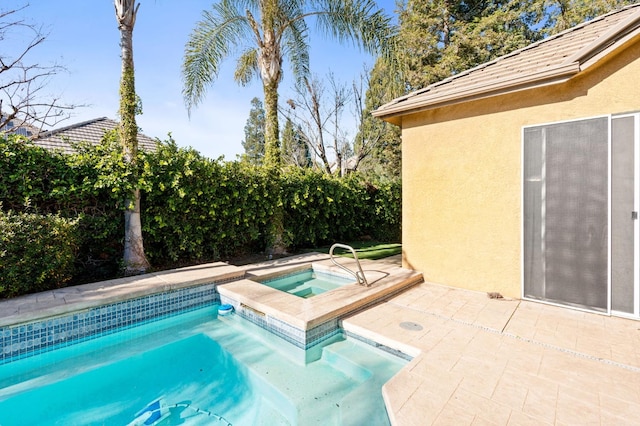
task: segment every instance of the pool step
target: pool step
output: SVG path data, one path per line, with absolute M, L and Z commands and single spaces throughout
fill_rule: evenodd
M 296 282 L 292 285 L 287 287 L 286 291 L 297 296 L 302 297 L 308 297 L 326 292 L 336 288 L 336 286 L 321 279 L 314 278 L 309 280 Z
M 310 297 L 317 294 L 323 291 L 319 291 L 314 287 L 311 286 L 306 282 L 286 291 L 299 297 Z
M 359 382 L 363 382 L 369 379 L 372 375 L 371 371 L 365 366 L 367 363 L 363 354 L 364 351 L 353 342 L 348 340 L 335 343 L 322 349 L 322 360 L 341 372 Z
M 363 343 L 348 339 L 347 340 L 335 343 L 323 349 L 322 359 L 334 368 L 339 370 L 348 376 L 361 383 L 366 382 L 366 384 L 359 386 L 347 394 L 336 404 L 339 411 L 339 424 L 343 426 L 379 426 L 388 425 L 388 416 L 384 404 L 376 403 L 381 397 L 381 389 L 384 384 L 397 370 L 381 365 L 381 359 L 371 357 L 369 348 L 363 347 Z M 405 361 L 398 360 L 399 365 Z M 375 377 L 371 372 L 376 371 Z
M 371 426 L 386 426 L 389 424 L 387 412 L 384 403 L 378 403 L 384 382 L 374 380 L 359 387 L 342 398 L 338 404 L 340 412 L 339 424 L 343 426 L 360 426 L 364 425 Z

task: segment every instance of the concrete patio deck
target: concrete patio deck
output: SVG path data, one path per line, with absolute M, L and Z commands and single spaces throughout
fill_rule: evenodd
M 405 426 L 420 425 L 536 425 L 545 424 L 568 425 L 640 425 L 640 322 L 578 311 L 537 303 L 517 300 L 489 299 L 486 294 L 423 283 L 379 305 L 344 320 L 343 325 L 345 330 L 415 355 L 414 359 L 384 386 L 383 392 L 392 424 Z

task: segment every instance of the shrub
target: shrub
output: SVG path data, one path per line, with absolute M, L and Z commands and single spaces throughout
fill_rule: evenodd
M 63 195 L 70 184 L 69 180 L 73 172 L 69 170 L 64 155 L 57 153 L 52 153 L 42 148 L 34 146 L 28 139 L 12 135 L 6 138 L 0 135 L 0 185 L 0 198 L 3 202 L 3 209 L 8 210 L 21 211 L 30 205 L 37 206 L 43 212 L 60 210 L 66 197 Z
M 172 139 L 159 143 L 155 152 L 140 153 L 135 174 L 122 160 L 116 133 L 106 133 L 101 145 L 77 144 L 77 153 L 70 155 L 52 153 L 35 146 L 24 138 L 0 136 L 0 195 L 0 209 L 14 216 L 35 210 L 46 217 L 52 215 L 73 224 L 76 234 L 68 243 L 76 252 L 74 274 L 70 282 L 66 275 L 59 283 L 78 284 L 116 277 L 122 253 L 124 232 L 123 199 L 133 184 L 142 190 L 141 214 L 145 251 L 153 266 L 163 267 L 209 261 L 240 253 L 262 251 L 268 246 L 274 212 L 283 211 L 284 240 L 292 249 L 353 240 L 366 235 L 380 241 L 399 241 L 401 214 L 400 182 L 368 183 L 356 173 L 341 179 L 312 169 L 294 169 L 281 173 L 271 173 L 264 169 L 239 162 L 226 162 L 206 158 L 191 148 L 179 148 Z
M 168 262 L 209 260 L 261 245 L 265 240 L 265 230 L 276 199 L 274 194 L 269 191 L 269 182 L 264 171 L 260 168 L 234 162 L 225 163 L 203 157 L 194 149 L 178 148 L 172 140 L 160 145 L 155 153 L 149 153 L 146 157 L 144 177 L 147 186 L 143 192 L 142 207 L 142 216 L 145 250 L 149 259 L 156 263 Z
M 112 177 L 123 173 L 114 170 L 113 152 L 118 143 L 112 134 L 107 134 L 102 145 L 79 144 L 77 154 L 69 155 L 49 151 L 36 146 L 26 138 L 14 135 L 0 136 L 0 197 L 3 203 L 0 207 L 3 211 L 30 212 L 35 208 L 40 214 L 54 214 L 71 219 L 78 219 L 78 255 L 75 260 L 75 272 L 72 282 L 76 284 L 110 278 L 116 273 L 122 250 L 122 240 L 123 215 L 118 204 L 119 194 L 114 190 L 121 182 L 111 182 Z
M 282 195 L 285 213 L 284 225 L 292 245 L 302 247 L 356 239 L 364 234 L 373 233 L 384 219 L 375 217 L 379 213 L 371 200 L 371 196 L 361 178 L 355 175 L 342 178 L 328 175 L 320 171 L 299 169 L 290 171 L 283 176 Z
M 369 207 L 367 211 L 369 215 L 368 224 L 369 228 L 367 232 L 372 238 L 379 241 L 396 242 L 401 242 L 402 202 L 402 193 L 401 182 L 399 179 L 378 183 L 377 185 L 367 184 L 366 189 L 369 195 Z
M 77 221 L 66 219 L 56 215 L 43 215 L 31 213 L 15 213 L 11 211 L 5 212 L 0 211 L 0 297 L 4 298 L 62 287 L 72 278 L 74 261 L 77 247 L 76 228 Z

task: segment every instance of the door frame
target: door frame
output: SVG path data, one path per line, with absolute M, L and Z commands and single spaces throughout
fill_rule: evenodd
M 630 112 L 632 113 L 612 114 L 610 120 L 609 145 L 609 230 L 609 299 L 609 313 L 614 316 L 636 319 L 640 319 L 640 219 L 634 220 L 634 263 L 633 267 L 634 285 L 633 296 L 634 294 L 634 312 L 630 313 L 613 310 L 611 306 L 611 210 L 611 198 L 613 181 L 612 176 L 612 156 L 611 123 L 613 119 L 630 117 L 634 119 L 634 190 L 634 212 L 640 212 L 640 112 Z
M 640 316 L 640 219 L 634 221 L 634 264 L 633 269 L 634 281 L 633 285 L 634 303 L 634 313 L 629 313 L 612 310 L 612 245 L 612 157 L 612 120 L 615 118 L 634 117 L 634 211 L 640 212 L 640 112 L 631 112 L 627 113 L 600 115 L 548 122 L 522 126 L 520 138 L 521 152 L 521 186 L 520 190 L 521 202 L 521 225 L 520 229 L 521 235 L 520 260 L 521 272 L 521 299 L 565 308 L 604 315 L 616 316 L 639 320 Z M 603 312 L 556 302 L 525 297 L 525 260 L 524 256 L 525 246 L 525 213 L 524 209 L 525 163 L 524 153 L 525 129 L 602 118 L 607 118 L 608 122 L 607 148 L 608 152 L 608 161 L 607 228 L 608 245 L 607 250 L 607 311 Z

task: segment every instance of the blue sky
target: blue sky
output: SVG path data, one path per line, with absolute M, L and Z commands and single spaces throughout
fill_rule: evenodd
M 142 0 L 134 32 L 134 55 L 136 75 L 136 90 L 142 100 L 143 114 L 138 117 L 138 124 L 147 135 L 164 139 L 170 131 L 179 146 L 191 146 L 210 158 L 215 158 L 224 155 L 226 160 L 234 160 L 243 150 L 244 126 L 249 114 L 251 98 L 258 96 L 262 100 L 262 87 L 257 79 L 245 88 L 240 86 L 233 81 L 234 59 L 230 58 L 225 62 L 219 77 L 209 89 L 203 102 L 188 115 L 183 101 L 181 71 L 184 47 L 189 35 L 205 9 L 215 2 L 210 0 Z M 74 110 L 72 119 L 62 122 L 58 127 L 98 117 L 117 118 L 120 65 L 119 35 L 112 0 L 31 0 L 29 6 L 18 14 L 27 21 L 43 27 L 49 35 L 45 43 L 32 52 L 25 62 L 45 64 L 55 62 L 67 68 L 68 72 L 54 77 L 47 86 L 45 92 L 60 96 L 64 102 L 71 104 L 85 104 L 89 106 Z M 317 34 L 311 34 L 311 71 L 321 77 L 332 71 L 340 82 L 349 83 L 361 73 L 364 65 L 373 65 L 373 58 L 351 45 L 341 46 L 336 42 Z M 292 83 L 286 77 L 290 73 L 285 62 L 285 80 L 281 85 L 281 99 L 292 93 Z M 3 0 L 0 9 L 13 9 L 25 5 L 25 1 Z M 395 0 L 379 0 L 378 4 L 392 14 L 395 9 Z

